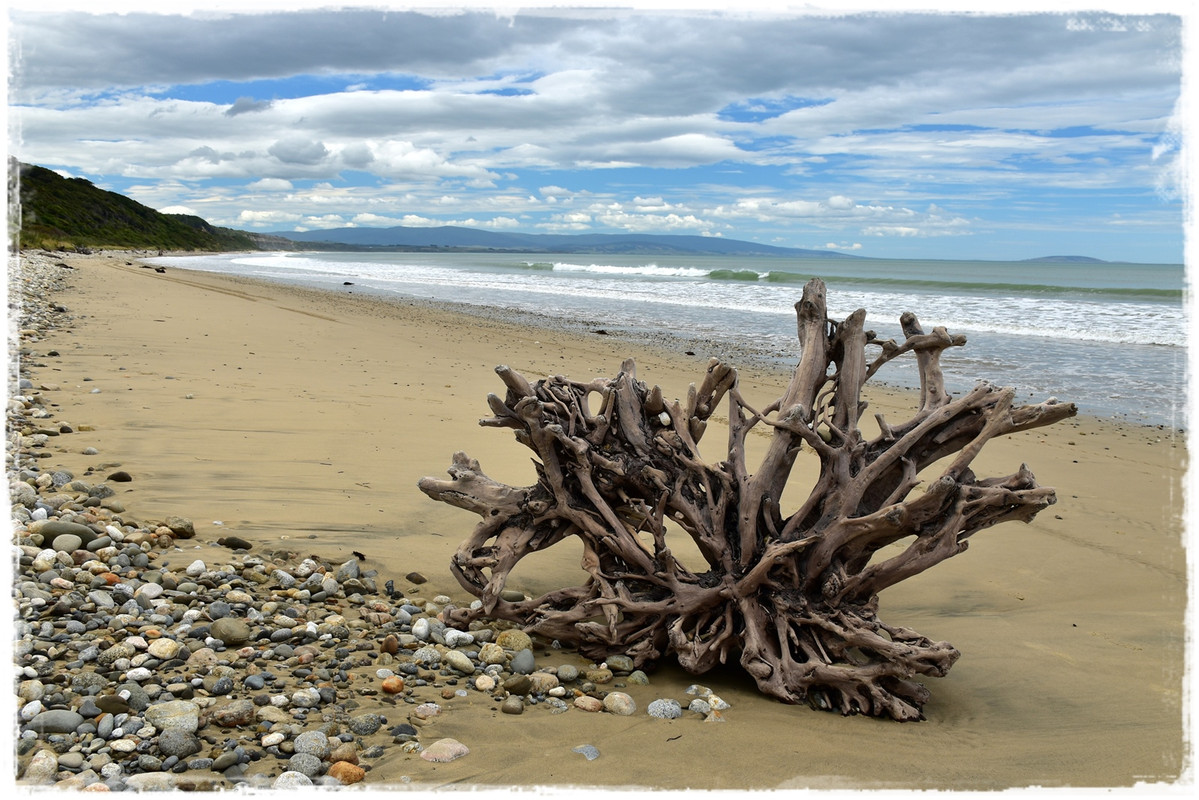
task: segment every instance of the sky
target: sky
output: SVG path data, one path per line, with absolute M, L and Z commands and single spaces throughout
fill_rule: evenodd
M 216 225 L 261 232 L 363 227 L 460 225 L 504 232 L 691 234 L 884 258 L 1012 260 L 1054 255 L 1081 255 L 1113 261 L 1183 263 L 1189 219 L 1183 121 L 1192 101 L 1183 93 L 1188 12 L 1183 2 L 1091 3 L 1045 0 L 1035 6 L 923 3 L 924 13 L 897 3 L 838 3 L 839 12 L 741 5 L 738 12 L 710 3 L 578 7 L 523 3 L 519 12 L 466 2 L 369 3 L 343 8 L 294 0 L 284 9 L 265 0 L 154 10 L 150 4 L 10 0 L 7 21 L 9 154 L 169 212 L 195 214 Z

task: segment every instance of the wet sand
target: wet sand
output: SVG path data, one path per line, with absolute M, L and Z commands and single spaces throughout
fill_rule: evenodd
M 657 696 L 682 699 L 690 682 L 707 684 L 732 704 L 724 724 L 583 713 L 503 715 L 486 695 L 449 700 L 437 733 L 467 743 L 472 754 L 449 764 L 429 764 L 410 754 L 374 766 L 369 784 L 638 787 L 670 789 L 869 788 L 987 790 L 1034 786 L 1116 787 L 1174 782 L 1191 762 L 1182 724 L 1187 570 L 1183 539 L 1184 439 L 1174 430 L 1079 418 L 991 443 L 976 463 L 979 474 L 1007 474 L 1026 461 L 1041 484 L 1057 488 L 1059 503 L 1028 525 L 1006 524 L 974 536 L 969 551 L 887 591 L 880 597 L 881 618 L 955 645 L 963 655 L 946 678 L 926 680 L 932 692 L 924 722 L 904 724 L 830 714 L 770 701 L 735 667 L 697 677 L 669 667 L 652 674 L 650 686 L 626 688 L 642 708 Z M 636 357 L 639 377 L 676 397 L 701 378 L 708 354 L 687 355 L 605 337 L 484 319 L 404 301 L 383 302 L 345 291 L 319 292 L 173 268 L 159 274 L 120 253 L 69 257 L 74 286 L 61 297 L 75 323 L 35 346 L 34 381 L 50 385 L 58 419 L 95 429 L 63 437 L 53 462 L 77 473 L 115 463 L 135 477 L 118 495 L 137 518 L 185 515 L 195 522 L 198 549 L 232 533 L 265 548 L 292 547 L 341 561 L 360 551 L 381 579 L 418 571 L 462 605 L 471 600 L 448 573 L 449 558 L 478 518 L 427 498 L 415 488 L 419 477 L 442 474 L 457 449 L 479 460 L 489 476 L 518 486 L 533 482 L 530 455 L 506 430 L 478 427 L 488 392 L 503 392 L 493 367 L 505 363 L 533 380 L 555 373 L 578 379 L 616 374 L 623 357 Z M 515 573 L 510 587 L 536 593 L 583 580 L 577 553 L 565 545 Z M 741 368 L 741 388 L 763 405 L 780 395 L 788 376 Z M 893 421 L 908 418 L 916 398 L 911 392 L 875 391 L 869 399 Z M 722 437 L 708 433 L 704 454 L 718 461 Z M 590 762 L 570 749 L 592 743 L 603 755 Z

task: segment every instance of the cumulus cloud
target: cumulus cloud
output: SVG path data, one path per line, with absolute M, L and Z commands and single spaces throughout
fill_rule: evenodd
M 240 212 L 237 216 L 239 223 L 256 227 L 268 224 L 286 224 L 296 222 L 303 218 L 304 215 L 275 210 L 264 211 L 247 209 Z
M 266 100 L 257 101 L 250 97 L 240 97 L 223 113 L 230 117 L 245 113 L 258 112 L 266 110 L 272 106 L 272 101 Z
M 268 148 L 268 153 L 286 164 L 312 165 L 322 162 L 330 153 L 323 143 L 303 136 L 297 135 L 278 140 Z
M 275 192 L 292 190 L 294 187 L 291 181 L 279 178 L 264 178 L 247 184 L 247 189 Z
M 859 237 L 918 238 L 980 231 L 979 218 L 1066 219 L 1071 196 L 1100 190 L 1130 218 L 1181 219 L 1179 124 L 1181 27 L 1175 16 L 925 14 L 817 16 L 536 9 L 512 14 L 324 9 L 276 13 L 132 14 L 13 11 L 9 31 L 17 53 L 9 92 L 19 157 L 76 174 L 105 176 L 115 185 L 161 181 L 166 188 L 149 191 L 161 205 L 197 208 L 228 225 L 243 219 L 238 189 L 262 193 L 260 208 L 242 224 L 444 224 L 450 219 L 497 227 L 720 233 L 765 241 L 811 235 L 810 241 L 853 242 Z

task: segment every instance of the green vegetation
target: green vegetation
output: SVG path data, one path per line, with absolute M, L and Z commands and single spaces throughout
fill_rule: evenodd
M 18 218 L 10 219 L 10 246 L 51 250 L 78 250 L 93 248 L 217 251 L 260 250 L 260 238 L 245 232 L 213 226 L 197 216 L 160 213 L 122 195 L 100 189 L 84 178 L 64 178 L 49 169 L 9 160 L 10 199 L 19 192 L 20 209 L 10 208 L 10 214 L 19 214 Z

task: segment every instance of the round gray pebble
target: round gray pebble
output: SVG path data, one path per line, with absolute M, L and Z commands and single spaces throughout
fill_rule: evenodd
M 678 701 L 671 699 L 658 699 L 651 702 L 647 708 L 647 713 L 651 716 L 661 719 L 675 719 L 681 717 L 682 713 L 681 707 Z

